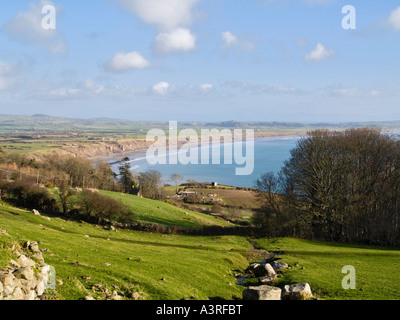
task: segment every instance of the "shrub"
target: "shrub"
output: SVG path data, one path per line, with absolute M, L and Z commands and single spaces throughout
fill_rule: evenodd
M 85 190 L 78 195 L 78 200 L 75 205 L 76 207 L 74 211 L 75 213 L 80 212 L 78 213 L 87 219 L 94 219 L 98 223 L 113 221 L 125 223 L 131 223 L 133 220 L 133 215 L 129 208 L 122 203 L 110 197 L 104 196 L 96 192 Z

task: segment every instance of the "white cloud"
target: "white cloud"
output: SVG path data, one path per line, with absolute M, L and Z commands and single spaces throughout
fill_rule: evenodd
M 133 69 L 142 69 L 147 68 L 151 63 L 143 57 L 139 52 L 134 51 L 129 53 L 121 52 L 117 52 L 111 60 L 106 66 L 106 70 L 113 72 L 122 72 Z
M 201 90 L 206 92 L 211 90 L 213 89 L 213 85 L 212 85 L 208 83 L 203 83 L 205 84 L 201 84 L 200 87 Z
M 400 7 L 398 7 L 398 8 L 392 11 L 387 21 L 390 26 L 394 29 L 396 30 L 400 30 Z
M 9 64 L 3 63 L 1 60 L 0 62 L 0 91 L 3 91 L 9 88 L 14 82 L 15 81 L 13 77 L 12 76 L 12 68 Z
M 143 21 L 146 23 L 157 25 L 160 29 L 169 30 L 184 26 L 188 26 L 193 22 L 192 12 L 193 6 L 200 0 L 117 0 L 121 5 L 132 13 L 136 15 Z
M 244 92 L 249 92 L 253 94 L 294 94 L 299 95 L 297 94 L 301 94 L 305 93 L 301 90 L 291 86 L 279 85 L 252 84 L 245 82 L 229 81 L 227 84 L 233 88 L 242 90 Z
M 225 31 L 227 32 L 222 32 L 222 34 L 221 34 L 224 44 L 228 46 L 236 45 L 238 42 L 237 37 L 229 31 Z
M 332 50 L 328 50 L 323 44 L 319 43 L 318 42 L 315 49 L 309 53 L 305 55 L 305 59 L 309 61 L 319 61 L 330 57 L 334 55 L 336 53 Z
M 191 33 L 190 30 L 183 28 L 179 28 L 172 31 L 160 33 L 156 38 L 153 44 L 153 48 L 156 53 L 163 54 L 175 53 L 184 52 L 188 52 L 192 50 L 196 47 L 196 36 Z
M 226 31 L 221 33 L 222 40 L 225 47 L 235 47 L 248 51 L 252 51 L 254 48 L 254 44 L 250 41 L 246 39 L 242 38 L 240 38 L 229 31 Z
M 196 45 L 196 36 L 188 29 L 193 22 L 193 7 L 201 0 L 116 0 L 119 4 L 144 22 L 156 26 L 160 32 L 154 40 L 153 48 L 157 54 L 166 54 L 184 52 L 188 52 L 194 49 Z
M 161 82 L 153 86 L 153 92 L 158 94 L 161 95 L 166 95 L 170 87 L 170 84 L 167 82 Z
M 25 43 L 38 46 L 49 50 L 54 54 L 65 53 L 67 49 L 64 39 L 57 30 L 49 29 L 47 30 L 42 27 L 42 21 L 45 16 L 42 12 L 43 5 L 51 5 L 57 7 L 50 1 L 42 0 L 38 3 L 31 3 L 26 11 L 21 11 L 7 24 L 5 29 L 12 38 Z M 56 12 L 60 12 L 61 8 L 57 8 Z

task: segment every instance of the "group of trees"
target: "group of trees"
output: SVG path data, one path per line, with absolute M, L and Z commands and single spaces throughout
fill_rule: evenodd
M 301 139 L 291 152 L 291 156 L 278 174 L 266 173 L 255 184 L 259 198 L 265 203 L 265 210 L 256 216 L 256 222 L 266 227 L 269 233 L 297 236 L 337 241 L 400 244 L 400 142 L 383 133 L 379 129 L 365 129 L 351 129 L 337 132 L 318 130 L 310 132 L 307 137 Z

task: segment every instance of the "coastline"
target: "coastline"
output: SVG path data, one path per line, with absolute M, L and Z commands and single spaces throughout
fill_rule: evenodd
M 129 139 L 123 140 L 109 141 L 91 144 L 85 144 L 74 146 L 63 147 L 57 150 L 47 151 L 38 151 L 26 154 L 38 161 L 46 161 L 47 156 L 50 154 L 57 154 L 61 156 L 65 156 L 84 157 L 96 161 L 118 162 L 118 158 L 122 159 L 127 156 L 134 159 L 140 156 L 144 156 L 149 147 L 154 144 L 154 141 L 148 141 L 145 139 Z M 294 132 L 255 132 L 254 140 L 267 140 L 284 139 L 297 138 L 305 134 L 305 132 L 296 131 Z M 184 142 L 178 143 L 178 147 L 182 146 Z M 169 139 L 167 137 L 167 144 Z

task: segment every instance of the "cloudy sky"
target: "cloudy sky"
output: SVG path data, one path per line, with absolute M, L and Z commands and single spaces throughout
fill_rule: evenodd
M 0 114 L 44 114 L 78 118 L 108 117 L 135 120 L 221 121 L 226 120 L 286 121 L 316 122 L 321 121 L 345 121 L 400 120 L 400 3 L 396 0 L 351 0 L 345 3 L 338 0 L 55 0 L 2 0 L 0 6 Z M 341 11 L 346 3 L 355 7 L 355 20 L 346 19 L 348 11 Z M 48 15 L 51 11 L 41 11 L 47 5 L 55 7 L 55 19 Z M 343 29 L 342 19 L 348 24 L 355 23 L 355 29 Z M 55 29 L 44 28 L 54 22 Z

